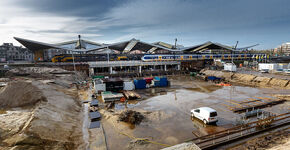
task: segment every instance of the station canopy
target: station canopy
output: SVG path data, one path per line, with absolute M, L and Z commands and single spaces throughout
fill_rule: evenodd
M 75 51 L 89 53 L 93 52 L 100 53 L 106 52 L 106 50 L 110 50 L 110 52 L 126 54 L 134 54 L 134 52 L 138 51 L 138 53 L 144 53 L 153 54 L 159 51 L 164 51 L 170 53 L 170 52 L 193 53 L 227 53 L 235 51 L 232 47 L 224 45 L 218 43 L 208 42 L 201 44 L 193 46 L 188 47 L 184 47 L 181 45 L 176 46 L 163 42 L 148 43 L 133 38 L 133 39 L 127 41 L 110 44 L 98 43 L 86 40 L 81 39 L 64 42 L 60 43 L 52 44 L 40 42 L 21 38 L 13 37 L 20 43 L 30 50 L 34 52 L 47 49 L 57 49 L 62 50 Z
M 232 47 L 220 44 L 221 43 L 215 43 L 208 41 L 210 42 L 208 42 L 201 44 L 193 46 L 187 47 L 186 47 L 180 50 L 182 51 L 186 53 L 186 52 L 193 53 L 206 53 L 210 51 L 210 53 L 222 53 L 235 51 Z
M 102 47 L 90 50 L 91 51 L 96 51 L 96 50 L 108 48 L 109 49 L 118 51 L 121 53 L 130 53 L 136 51 L 140 51 L 143 53 L 153 53 L 156 51 L 161 50 L 165 50 L 169 52 L 172 51 L 177 51 L 173 49 L 172 48 L 156 44 L 157 43 L 149 43 L 138 40 L 133 38 L 134 39 L 132 39 L 128 41 L 121 42 L 105 45 Z
M 74 51 L 85 51 L 102 47 L 105 44 L 102 44 L 90 41 L 80 39 L 78 40 L 74 40 L 60 43 L 52 44 L 36 41 L 26 39 L 15 37 L 13 38 L 30 50 L 34 52 L 42 50 L 51 49 L 56 49 Z

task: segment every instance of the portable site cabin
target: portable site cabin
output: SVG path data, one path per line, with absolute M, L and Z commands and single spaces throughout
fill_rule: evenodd
M 259 71 L 268 70 L 269 71 L 276 70 L 278 66 L 276 65 L 278 64 L 272 63 L 259 63 L 258 68 Z
M 233 63 L 225 63 L 224 66 L 224 70 L 227 71 L 236 72 L 237 70 L 237 68 L 235 64 Z

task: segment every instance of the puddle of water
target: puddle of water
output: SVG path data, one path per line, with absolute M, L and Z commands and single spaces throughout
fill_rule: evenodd
M 127 105 L 128 108 L 145 110 L 154 112 L 159 111 L 163 112 L 157 115 L 149 121 L 140 123 L 142 124 L 135 126 L 126 125 L 121 123 L 119 124 L 122 125 L 127 126 L 127 132 L 129 132 L 136 137 L 148 138 L 151 140 L 171 145 L 180 143 L 184 141 L 196 137 L 192 132 L 197 132 L 201 135 L 211 134 L 233 126 L 240 114 L 235 114 L 222 104 L 227 104 L 226 100 L 234 100 L 241 101 L 256 96 L 265 97 L 272 93 L 290 92 L 290 90 L 279 90 L 258 88 L 241 86 L 237 86 L 223 87 L 214 85 L 210 83 L 198 81 L 194 84 L 190 83 L 196 81 L 188 81 L 181 78 L 177 81 L 174 81 L 172 86 L 167 88 L 160 88 L 140 90 L 136 91 L 140 94 L 145 97 L 143 101 L 133 101 Z M 217 110 L 219 120 L 216 125 L 204 125 L 200 120 L 191 120 L 190 113 L 191 109 L 204 106 L 211 107 Z M 114 140 L 112 142 L 108 142 L 108 149 L 120 149 L 121 144 L 124 150 L 125 149 L 130 140 L 126 137 L 118 135 L 112 131 L 105 131 L 108 141 Z M 277 105 L 265 109 L 279 113 L 286 111 L 286 108 L 282 110 L 278 107 L 282 107 Z M 152 144 L 148 149 L 159 149 L 164 147 L 157 146 Z M 126 108 L 122 103 L 117 105 L 116 109 L 122 109 Z M 164 94 L 160 94 L 162 91 Z

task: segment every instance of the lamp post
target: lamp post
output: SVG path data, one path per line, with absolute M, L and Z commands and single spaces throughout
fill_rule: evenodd
M 110 48 L 106 47 L 107 55 L 107 61 L 109 64 L 109 57 L 110 59 L 109 54 L 109 49 Z
M 72 57 L 73 61 L 74 71 L 76 74 L 76 70 L 74 58 L 74 54 L 73 53 L 74 51 L 72 49 L 71 53 L 72 51 Z

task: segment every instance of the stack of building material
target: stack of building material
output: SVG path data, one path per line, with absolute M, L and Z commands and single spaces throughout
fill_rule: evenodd
M 123 88 L 123 90 L 134 90 L 135 88 L 135 86 L 133 82 L 131 81 L 124 81 Z
M 103 79 L 105 77 L 101 75 L 97 75 L 92 77 L 94 79 Z
M 133 91 L 123 91 L 123 95 L 124 95 L 126 99 L 130 100 L 137 99 L 141 98 L 141 96 L 137 93 Z
M 109 91 L 118 92 L 122 90 L 123 90 L 123 80 L 122 80 L 119 78 L 112 78 L 108 79 L 104 79 L 103 81 L 106 85 L 106 91 Z
M 102 92 L 101 95 L 102 100 L 105 102 L 119 101 L 123 96 L 123 94 L 121 93 L 113 93 L 109 91 L 105 92 Z
M 135 88 L 138 89 L 145 89 L 146 87 L 146 80 L 142 79 L 135 79 L 134 82 Z

